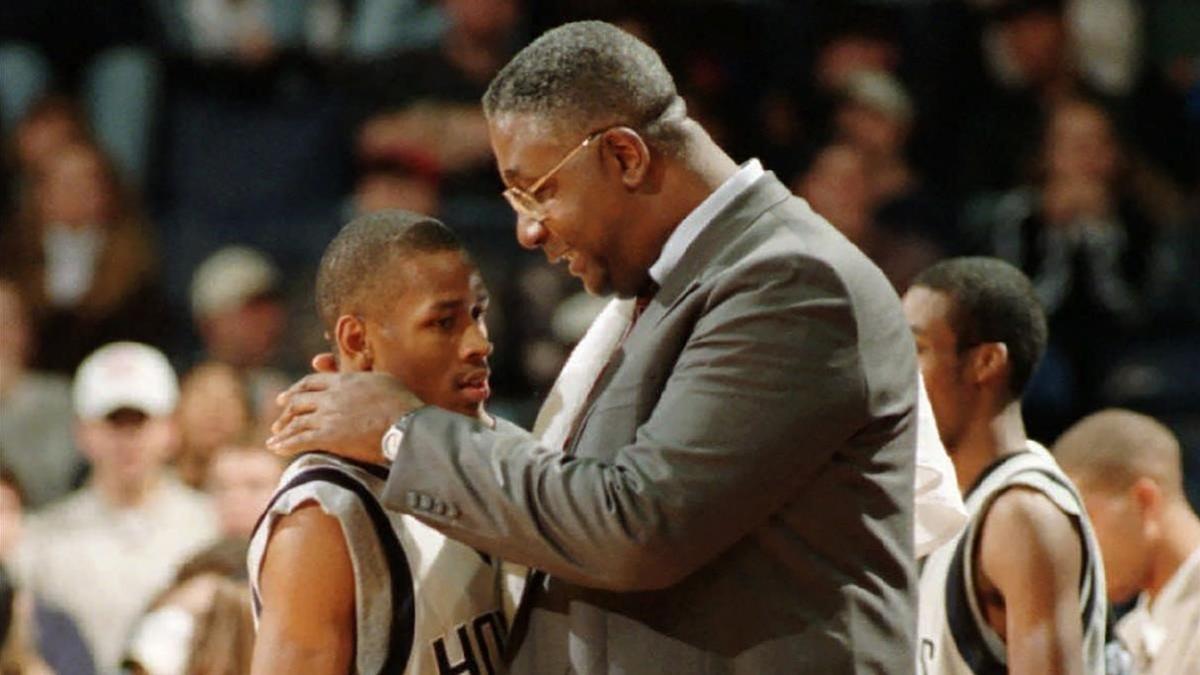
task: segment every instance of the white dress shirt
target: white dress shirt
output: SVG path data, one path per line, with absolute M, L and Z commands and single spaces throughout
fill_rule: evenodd
M 1176 675 L 1186 673 L 1200 673 L 1200 548 L 1197 548 L 1178 569 L 1152 602 L 1145 592 L 1139 598 L 1136 607 L 1119 621 L 1116 627 L 1117 635 L 1133 656 L 1135 672 L 1142 675 Z
M 647 271 L 654 282 L 660 285 L 676 266 L 690 245 L 721 211 L 766 173 L 758 159 L 752 159 L 742 165 L 736 173 L 725 181 L 686 217 L 680 223 L 668 238 L 659 257 Z

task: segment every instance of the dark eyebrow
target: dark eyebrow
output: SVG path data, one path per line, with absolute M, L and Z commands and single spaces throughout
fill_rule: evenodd
M 439 311 L 449 309 L 455 309 L 459 307 L 463 304 L 460 300 L 454 299 L 448 299 L 450 300 L 445 300 L 435 303 L 432 309 L 435 311 Z

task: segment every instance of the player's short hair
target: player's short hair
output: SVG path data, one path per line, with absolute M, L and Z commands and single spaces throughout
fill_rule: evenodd
M 1124 409 L 1107 409 L 1085 417 L 1063 433 L 1051 449 L 1061 467 L 1076 479 L 1090 487 L 1118 493 L 1127 490 L 1138 478 L 1151 477 L 1169 494 L 1183 495 L 1181 452 L 1178 440 L 1167 427 L 1151 417 Z
M 1010 367 L 1008 382 L 1009 393 L 1015 398 L 1020 397 L 1045 351 L 1048 333 L 1045 314 L 1029 279 L 1019 269 L 999 259 L 987 257 L 959 257 L 939 262 L 922 272 L 911 284 L 944 293 L 952 300 L 952 306 L 948 320 L 960 350 L 986 342 L 1000 342 L 1006 345 Z
M 655 50 L 626 31 L 601 21 L 581 21 L 560 26 L 545 33 L 523 49 L 495 76 L 483 97 L 483 107 L 488 119 L 507 113 L 531 114 L 581 133 L 596 131 L 605 126 L 625 125 L 640 131 L 650 144 L 668 152 L 678 150 L 682 142 L 682 123 L 686 118 L 686 106 L 677 92 L 674 80 Z
M 340 315 L 355 311 L 369 311 L 374 301 L 385 300 L 400 288 L 401 270 L 399 266 L 405 257 L 417 254 L 457 251 L 467 256 L 462 244 L 453 231 L 435 218 L 403 210 L 387 210 L 359 217 L 344 226 L 326 248 L 318 268 L 315 293 L 318 315 L 331 337 Z

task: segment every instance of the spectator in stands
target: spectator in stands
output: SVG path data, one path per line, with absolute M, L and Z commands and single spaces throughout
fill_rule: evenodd
M 867 162 L 873 185 L 873 192 L 883 201 L 899 198 L 914 190 L 919 179 L 905 157 L 905 148 L 915 113 L 912 101 L 902 84 L 893 76 L 884 71 L 860 70 L 846 76 L 839 102 L 834 112 L 835 137 L 857 148 Z
M 123 190 L 115 169 L 98 147 L 84 143 L 64 148 L 49 158 L 43 170 L 30 178 L 17 218 L 0 248 L 6 269 L 18 285 L 37 326 L 33 367 L 69 374 L 89 352 L 108 342 L 129 338 L 154 343 L 162 342 L 168 330 L 164 300 L 156 279 L 156 261 L 147 226 L 136 199 Z
M 1070 37 L 1068 44 L 1080 78 L 1092 89 L 1107 96 L 1119 97 L 1129 94 L 1134 86 L 1142 66 L 1143 13 L 1137 0 L 1108 0 L 1100 4 L 1089 0 L 1067 0 L 1064 10 L 1064 17 Z
M 888 24 L 896 18 L 893 11 L 861 7 L 835 9 L 829 20 L 828 31 L 823 37 L 813 68 L 813 75 L 817 86 L 832 102 L 848 85 L 851 77 L 864 70 L 878 72 L 894 72 L 900 62 L 901 52 L 898 44 L 896 26 Z
M 447 20 L 440 3 L 423 0 L 359 0 L 352 16 L 347 41 L 348 51 L 353 58 L 377 58 L 403 51 L 432 47 L 443 37 Z
M 869 6 L 859 3 L 830 3 L 828 7 L 814 9 L 817 15 L 815 35 L 817 44 L 811 70 L 789 78 L 785 85 L 778 87 L 763 99 L 760 111 L 762 138 L 759 143 L 765 164 L 774 167 L 783 175 L 795 175 L 801 172 L 815 154 L 835 136 L 836 108 L 844 97 L 852 77 L 861 72 L 895 74 L 900 64 L 901 52 L 897 28 L 900 19 L 895 11 L 880 4 Z
M 844 143 L 829 145 L 820 151 L 808 171 L 793 183 L 793 190 L 808 201 L 814 210 L 822 215 L 861 249 L 880 267 L 896 289 L 902 293 L 916 274 L 939 258 L 940 252 L 932 240 L 917 233 L 884 228 L 877 220 L 878 197 L 870 180 L 866 159 L 857 147 Z
M 220 522 L 221 534 L 226 538 L 248 541 L 258 519 L 263 512 L 276 488 L 284 467 L 282 460 L 268 451 L 261 445 L 226 445 L 216 451 L 210 464 L 206 483 L 208 493 L 212 496 Z
M 69 425 L 64 422 L 71 417 L 70 383 L 65 377 L 30 370 L 28 366 L 33 346 L 33 327 L 16 284 L 0 277 L 0 465 L 12 470 L 24 486 L 30 508 L 37 509 L 72 491 L 83 467 L 83 459 L 75 448 Z
M 1096 393 L 1107 366 L 1117 351 L 1147 326 L 1156 308 L 1172 305 L 1170 299 L 1162 296 L 1176 285 L 1170 276 L 1178 267 L 1165 262 L 1175 253 L 1165 246 L 1167 229 L 1151 216 L 1132 188 L 1128 162 L 1110 117 L 1100 105 L 1082 98 L 1066 98 L 1051 109 L 1043 136 L 1042 169 L 1039 180 L 1005 194 L 987 217 L 985 250 L 1016 265 L 1032 279 L 1049 318 L 1054 343 L 1061 345 L 1083 393 Z
M 191 303 L 193 319 L 203 343 L 203 358 L 227 364 L 239 372 L 247 389 L 252 413 L 256 422 L 273 410 L 273 396 L 287 386 L 288 378 L 273 366 L 285 333 L 287 318 L 281 291 L 280 272 L 273 262 L 257 250 L 242 246 L 231 246 L 219 250 L 204 261 L 195 271 L 191 285 Z
M 513 52 L 520 4 L 518 0 L 439 0 L 448 23 L 440 43 L 433 48 L 416 50 L 361 64 L 354 84 L 365 121 L 358 134 L 358 153 L 367 160 L 403 154 L 416 157 L 444 177 L 447 199 L 461 194 L 474 197 L 494 195 L 497 186 L 486 128 L 479 101 L 489 81 Z
M 1138 148 L 1142 150 L 1192 194 L 1200 193 L 1200 39 L 1200 4 L 1189 0 L 1161 0 L 1151 3 L 1139 3 L 1146 17 L 1146 66 L 1136 88 L 1123 102 L 1125 116 L 1132 119 L 1131 128 Z
M 440 194 L 440 178 L 437 167 L 416 157 L 402 154 L 398 156 L 379 156 L 365 163 L 354 188 L 347 220 L 366 214 L 389 209 L 407 210 L 437 217 L 441 211 Z
M 1062 435 L 1052 451 L 1083 494 L 1104 556 L 1107 591 L 1112 602 L 1125 602 L 1137 595 L 1137 605 L 1117 623 L 1116 634 L 1133 656 L 1135 672 L 1144 675 L 1170 675 L 1200 672 L 1200 575 L 1200 520 L 1184 496 L 1179 442 L 1167 428 L 1150 417 L 1126 410 L 1110 409 L 1086 417 Z
M 94 671 L 93 659 L 74 621 L 63 612 L 26 592 L 23 606 L 19 611 L 30 614 L 24 620 L 33 630 L 21 627 L 31 634 L 27 638 L 36 645 L 35 653 L 40 653 L 55 673 L 78 675 L 91 675 Z M 27 560 L 21 556 L 21 544 L 25 527 L 24 491 L 16 476 L 0 463 L 0 571 L 0 576 L 10 574 L 19 581 L 28 577 Z M 16 653 L 5 650 L 14 648 L 15 642 L 0 650 L 8 656 L 0 656 L 0 673 L 7 674 L 14 671 L 5 668 Z M 0 644 L 5 643 L 4 631 L 0 628 Z
M 38 652 L 31 637 L 32 611 L 27 594 L 21 593 L 5 568 L 0 565 L 0 673 L 16 673 L 22 675 L 53 675 L 54 671 L 47 665 Z
M 30 518 L 20 554 L 27 560 L 28 587 L 37 596 L 64 609 L 77 622 L 88 641 L 101 672 L 116 670 L 127 634 L 147 602 L 168 581 L 181 561 L 216 538 L 217 522 L 208 498 L 180 484 L 165 471 L 165 463 L 179 435 L 172 416 L 179 396 L 175 375 L 163 354 L 146 345 L 126 342 L 106 345 L 87 358 L 79 368 L 73 388 L 79 446 L 93 466 L 89 484 L 56 505 Z
M 187 373 L 182 381 L 177 416 L 181 433 L 180 448 L 172 463 L 179 478 L 186 484 L 197 489 L 203 489 L 213 456 L 220 447 L 243 440 L 253 429 L 256 421 L 245 382 L 237 369 L 225 363 L 212 361 L 200 364 Z
M 191 304 L 193 317 L 209 358 L 242 369 L 254 369 L 269 366 L 285 329 L 285 313 L 280 300 L 280 274 L 278 268 L 260 252 L 243 246 L 231 246 L 220 250 L 205 260 L 194 273 L 191 288 Z
M 1066 27 L 1062 14 L 1062 0 L 1001 0 L 990 4 L 985 12 L 986 23 L 981 46 L 987 66 L 983 87 L 968 104 L 969 122 L 964 125 L 959 150 L 958 186 L 965 195 L 990 190 L 1003 190 L 1019 184 L 1030 176 L 1036 163 L 1036 139 L 1043 122 L 1043 112 L 1048 103 L 1072 90 L 1074 82 L 1067 57 Z
M 855 147 L 862 155 L 871 190 L 877 203 L 876 218 L 885 228 L 934 240 L 944 248 L 954 248 L 958 242 L 953 222 L 946 215 L 946 211 L 908 158 L 908 143 L 916 115 L 911 97 L 898 79 L 888 72 L 875 70 L 859 70 L 847 76 L 833 116 L 834 138 Z
M 254 69 L 270 62 L 286 49 L 319 53 L 331 53 L 337 48 L 344 23 L 343 3 L 333 0 L 310 0 L 303 2 L 280 0 L 186 0 L 176 3 L 157 3 L 171 31 L 173 47 L 176 51 L 189 54 L 201 61 L 226 63 Z
M 170 585 L 151 602 L 148 611 L 139 621 L 128 646 L 122 665 L 133 675 L 160 675 L 170 673 L 217 675 L 243 675 L 249 672 L 254 636 L 245 563 L 248 545 L 241 540 L 222 540 L 185 562 Z
M 32 103 L 23 117 L 19 119 L 5 140 L 7 161 L 15 179 L 9 199 L 15 203 L 21 191 L 20 186 L 42 171 L 50 159 L 64 148 L 87 141 L 90 136 L 82 110 L 74 100 L 62 95 L 47 95 Z
M 16 2 L 4 3 L 0 10 L 0 129 L 10 132 L 41 98 L 54 91 L 76 91 L 100 145 L 113 157 L 122 179 L 140 187 L 146 177 L 160 88 L 160 65 L 152 50 L 158 27 L 157 17 L 147 0 L 92 0 L 83 4 L 66 0 L 43 0 L 29 3 Z

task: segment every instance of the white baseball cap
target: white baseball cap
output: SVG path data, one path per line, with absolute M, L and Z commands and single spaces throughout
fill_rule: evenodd
M 199 318 L 240 307 L 250 300 L 277 290 L 280 275 L 277 267 L 260 252 L 246 246 L 229 246 L 218 251 L 205 260 L 194 273 L 191 285 L 191 300 L 193 316 Z
M 168 415 L 174 411 L 179 395 L 177 378 L 166 357 L 158 350 L 144 344 L 132 342 L 118 342 L 105 345 L 88 356 L 79 366 L 74 380 L 73 395 L 75 410 L 78 417 L 89 420 L 102 418 L 121 408 L 133 408 L 153 417 Z

